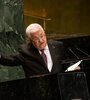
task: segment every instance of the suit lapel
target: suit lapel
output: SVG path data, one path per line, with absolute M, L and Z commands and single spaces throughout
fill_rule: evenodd
M 53 66 L 56 61 L 55 54 L 55 48 L 56 48 L 51 42 L 49 43 L 48 41 L 48 45 L 50 52 L 53 63 Z
M 44 61 L 38 50 L 32 45 L 31 44 L 30 52 L 34 58 L 42 64 L 44 68 L 47 68 L 47 66 L 46 66 Z

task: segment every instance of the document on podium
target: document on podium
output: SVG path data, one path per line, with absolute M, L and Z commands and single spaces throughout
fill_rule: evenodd
M 72 71 L 77 67 L 78 67 L 83 60 L 81 60 L 72 65 L 68 67 L 65 71 L 65 72 Z

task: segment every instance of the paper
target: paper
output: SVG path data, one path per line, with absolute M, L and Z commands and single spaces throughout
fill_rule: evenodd
M 67 68 L 68 69 L 64 71 L 66 72 L 69 71 L 73 71 L 77 66 L 78 68 L 78 65 L 83 61 L 81 60 L 76 63 Z

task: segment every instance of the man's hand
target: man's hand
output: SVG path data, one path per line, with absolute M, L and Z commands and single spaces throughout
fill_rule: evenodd
M 64 71 L 66 72 L 69 71 L 80 70 L 80 66 L 78 65 L 83 61 L 81 60 L 76 63 L 67 68 L 68 69 Z
M 80 70 L 80 66 L 78 66 L 73 70 Z

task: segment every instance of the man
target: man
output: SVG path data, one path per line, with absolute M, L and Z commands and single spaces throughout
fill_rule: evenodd
M 54 41 L 47 41 L 46 35 L 43 29 L 39 24 L 35 23 L 30 25 L 29 25 L 26 30 L 26 34 L 28 41 L 28 43 L 21 45 L 17 52 L 14 54 L 8 56 L 2 55 L 1 54 L 0 60 L 0 64 L 9 66 L 13 66 L 22 65 L 23 68 L 25 73 L 25 76 L 28 77 L 36 75 L 50 74 L 59 73 L 63 71 L 62 68 L 61 62 L 60 61 L 62 60 L 63 54 L 63 46 L 62 42 Z M 43 50 L 43 54 L 42 56 L 42 52 Z M 43 56 L 44 54 L 44 58 Z

